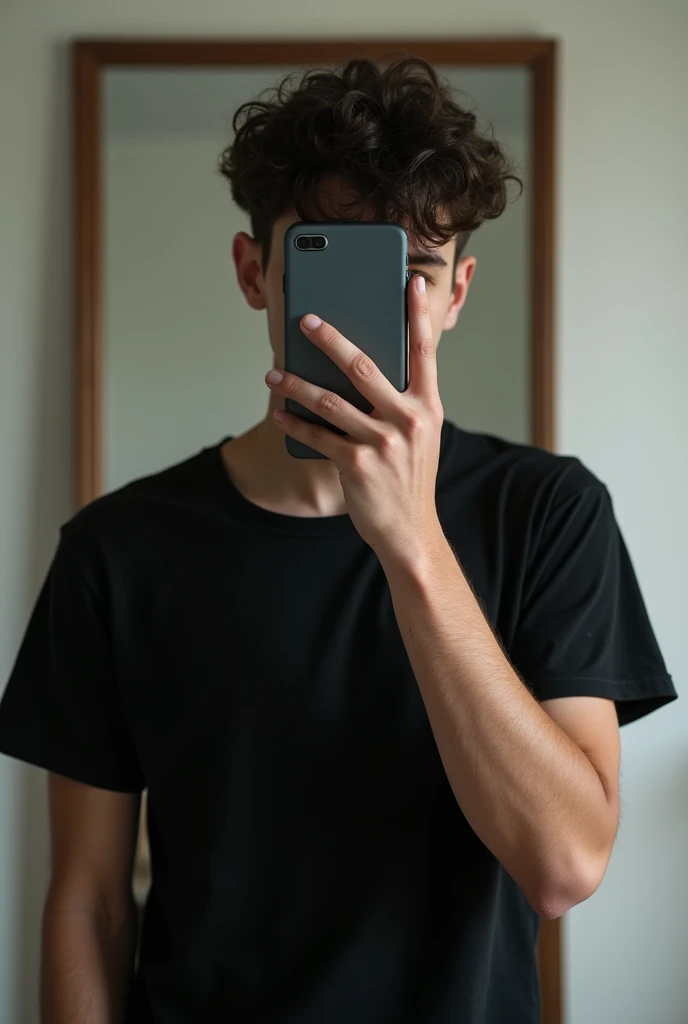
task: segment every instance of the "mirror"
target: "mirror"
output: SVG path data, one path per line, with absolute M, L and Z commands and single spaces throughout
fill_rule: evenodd
M 235 232 L 250 230 L 247 216 L 233 205 L 225 180 L 214 170 L 219 152 L 231 137 L 231 112 L 294 68 L 175 69 L 108 68 L 103 81 L 103 254 L 104 258 L 103 413 L 103 486 L 105 491 L 173 462 L 225 433 L 238 434 L 266 415 L 264 375 L 273 363 L 263 314 L 251 311 L 238 287 L 231 258 L 231 243 Z M 440 389 L 447 417 L 469 429 L 486 430 L 523 442 L 531 437 L 531 395 L 529 367 L 530 214 L 529 163 L 529 72 L 523 68 L 450 69 L 441 71 L 486 125 L 489 119 L 501 144 L 508 148 L 526 188 L 498 220 L 483 225 L 470 239 L 468 250 L 479 260 L 468 301 L 455 328 L 443 335 L 438 351 Z M 493 301 L 497 282 L 501 301 Z
M 428 59 L 508 151 L 525 188 L 500 218 L 473 232 L 465 252 L 477 256 L 476 274 L 456 327 L 443 335 L 438 351 L 439 384 L 446 417 L 462 426 L 548 447 L 553 445 L 552 377 L 553 260 L 554 43 L 521 39 L 432 43 L 258 44 L 82 41 L 75 44 L 76 244 L 78 387 L 78 504 L 181 459 L 229 434 L 237 435 L 264 417 L 268 399 L 263 377 L 272 364 L 264 314 L 249 309 L 236 282 L 230 247 L 236 231 L 250 231 L 247 216 L 233 205 L 227 185 L 216 169 L 219 154 L 231 137 L 231 117 L 238 106 L 298 68 L 338 65 L 355 55 L 387 60 L 405 51 Z M 544 921 L 539 938 L 543 1023 L 560 1021 L 559 922 Z M 134 880 L 137 899 L 144 902 L 148 885 L 145 803 Z

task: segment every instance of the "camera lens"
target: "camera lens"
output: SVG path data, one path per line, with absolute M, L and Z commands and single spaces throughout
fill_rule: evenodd
M 310 248 L 310 239 L 306 236 L 298 236 L 295 241 L 296 247 L 301 250 L 305 250 Z
M 323 236 L 318 236 L 314 238 L 313 243 L 314 248 L 320 249 L 324 248 L 325 244 L 325 240 Z

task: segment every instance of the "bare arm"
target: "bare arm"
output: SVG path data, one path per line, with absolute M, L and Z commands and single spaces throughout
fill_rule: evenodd
M 553 919 L 591 895 L 601 883 L 612 850 L 619 819 L 619 733 L 614 701 L 597 698 L 569 698 L 538 703 L 521 681 L 500 648 L 445 537 L 438 535 L 434 545 L 412 553 L 406 560 L 382 555 L 395 611 L 447 776 L 458 802 L 473 829 L 520 886 L 538 915 Z
M 399 393 L 366 353 L 317 316 L 302 318 L 301 329 L 323 354 L 332 359 L 374 407 L 374 418 L 333 393 L 286 372 L 278 383 L 265 379 L 274 394 L 298 398 L 300 405 L 324 417 L 348 437 L 277 408 L 274 419 L 286 433 L 330 458 L 338 468 L 348 513 L 361 536 L 376 551 L 389 582 L 394 610 L 452 792 L 475 832 L 515 880 L 540 916 L 555 917 L 593 893 L 604 876 L 618 826 L 619 732 L 614 702 L 600 697 L 563 705 L 555 700 L 545 710 L 520 679 L 495 638 L 443 532 L 435 501 L 444 412 L 438 389 L 436 351 L 429 300 L 422 275 L 407 292 L 409 319 L 409 387 Z
M 121 793 L 95 788 L 50 772 L 48 784 L 52 853 L 52 875 L 43 915 L 41 981 L 41 1024 L 122 1024 L 127 996 L 133 973 L 137 928 L 136 910 L 131 883 L 140 801 L 139 794 Z

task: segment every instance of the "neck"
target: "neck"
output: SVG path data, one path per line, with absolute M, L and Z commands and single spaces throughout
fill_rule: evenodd
M 223 444 L 222 455 L 226 469 L 235 485 L 245 497 L 264 508 L 284 514 L 308 517 L 330 516 L 346 513 L 346 507 L 337 467 L 328 459 L 296 459 L 287 452 L 285 444 L 286 434 L 273 422 L 273 411 L 283 405 L 282 398 L 271 394 L 266 417 L 247 431 Z

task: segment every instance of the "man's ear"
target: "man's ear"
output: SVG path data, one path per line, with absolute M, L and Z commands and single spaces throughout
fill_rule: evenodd
M 249 235 L 245 232 L 239 232 L 233 238 L 232 253 L 239 286 L 250 307 L 256 310 L 266 309 L 266 302 L 264 296 L 264 277 L 262 269 L 262 247 Z
M 451 330 L 455 325 L 460 311 L 466 300 L 468 290 L 477 262 L 476 257 L 469 255 L 459 259 L 456 267 L 450 305 L 447 311 L 442 331 Z

